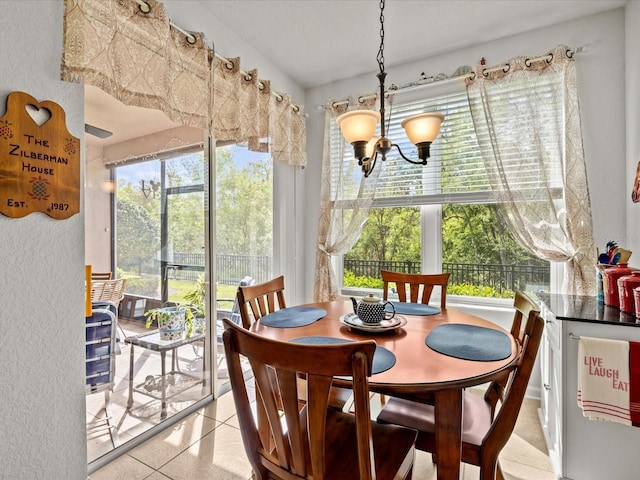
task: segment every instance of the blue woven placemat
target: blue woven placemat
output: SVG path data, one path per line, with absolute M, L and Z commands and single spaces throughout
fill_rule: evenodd
M 308 325 L 327 315 L 326 310 L 315 307 L 288 307 L 266 315 L 259 320 L 261 324 L 269 327 L 290 328 Z
M 372 374 L 375 374 L 383 372 L 393 367 L 396 362 L 396 357 L 392 352 L 385 348 L 377 345 L 374 354 L 372 369 Z M 291 340 L 292 343 L 296 343 L 310 345 L 322 345 L 348 343 L 352 341 L 346 339 L 317 336 L 311 336 Z
M 419 303 L 399 302 L 390 302 L 394 305 L 396 314 L 415 315 L 419 315 L 424 316 L 429 315 L 433 315 L 437 314 L 441 312 L 440 308 L 424 304 Z M 392 311 L 388 305 L 384 307 L 386 311 Z
M 446 324 L 435 327 L 425 339 L 426 346 L 442 354 L 466 360 L 481 361 L 495 361 L 505 359 L 511 355 L 511 342 L 509 336 L 498 330 L 471 325 L 457 324 Z

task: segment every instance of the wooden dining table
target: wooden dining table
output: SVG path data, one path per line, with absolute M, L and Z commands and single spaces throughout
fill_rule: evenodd
M 304 306 L 322 308 L 328 313 L 324 317 L 306 326 L 287 328 L 265 326 L 259 320 L 250 328 L 253 332 L 278 341 L 288 341 L 305 337 L 327 337 L 354 340 L 374 339 L 377 345 L 385 348 L 395 355 L 395 364 L 385 371 L 370 376 L 370 390 L 378 393 L 434 404 L 437 463 L 437 479 L 442 480 L 459 479 L 461 456 L 462 408 L 462 393 L 465 388 L 479 385 L 503 376 L 516 360 L 517 352 L 516 342 L 509 333 L 490 321 L 452 308 L 445 309 L 436 314 L 423 316 L 402 314 L 407 323 L 395 331 L 376 333 L 355 331 L 340 321 L 342 315 L 354 312 L 351 301 L 335 301 L 308 304 Z M 425 345 L 425 339 L 435 327 L 443 324 L 464 324 L 499 330 L 509 336 L 511 344 L 511 354 L 506 358 L 496 361 L 470 361 L 439 353 Z M 339 386 L 345 380 L 335 379 Z

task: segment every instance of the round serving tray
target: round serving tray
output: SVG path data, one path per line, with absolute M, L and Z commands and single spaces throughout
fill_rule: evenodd
M 397 315 L 389 320 L 384 320 L 377 324 L 365 323 L 354 313 L 349 313 L 341 316 L 339 321 L 353 331 L 368 333 L 387 333 L 396 331 L 405 325 L 408 321 L 403 316 Z

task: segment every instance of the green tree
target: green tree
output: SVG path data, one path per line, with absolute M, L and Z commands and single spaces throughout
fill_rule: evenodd
M 442 254 L 444 263 L 500 264 L 504 265 L 523 264 L 544 265 L 545 262 L 533 256 L 518 243 L 502 220 L 496 205 L 464 205 L 451 204 L 443 206 L 442 237 Z
M 272 196 L 272 161 L 251 161 L 242 166 L 238 166 L 229 149 L 217 149 L 216 156 L 216 238 L 217 251 L 222 254 L 255 255 L 272 255 L 272 233 L 273 229 Z
M 141 205 L 124 196 L 119 196 L 117 204 L 118 260 L 118 267 L 140 273 L 142 263 L 154 258 L 160 247 L 160 229 L 159 220 Z
M 204 196 L 203 192 L 193 192 L 176 195 L 172 195 L 167 199 L 168 231 L 173 251 L 177 252 L 196 253 L 202 253 L 204 246 L 204 207 L 203 202 Z
M 371 209 L 360 238 L 352 250 L 344 256 L 349 259 L 363 259 L 409 261 L 420 261 L 421 246 L 420 235 L 420 207 L 394 207 L 392 208 L 377 208 Z

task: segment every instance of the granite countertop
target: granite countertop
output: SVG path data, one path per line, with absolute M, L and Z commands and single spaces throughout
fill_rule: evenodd
M 640 319 L 636 319 L 635 314 L 622 312 L 616 307 L 607 306 L 603 303 L 598 301 L 597 297 L 557 294 L 537 293 L 538 300 L 545 304 L 551 312 L 555 315 L 557 320 L 563 320 L 578 321 L 602 324 L 626 326 L 640 327 Z

